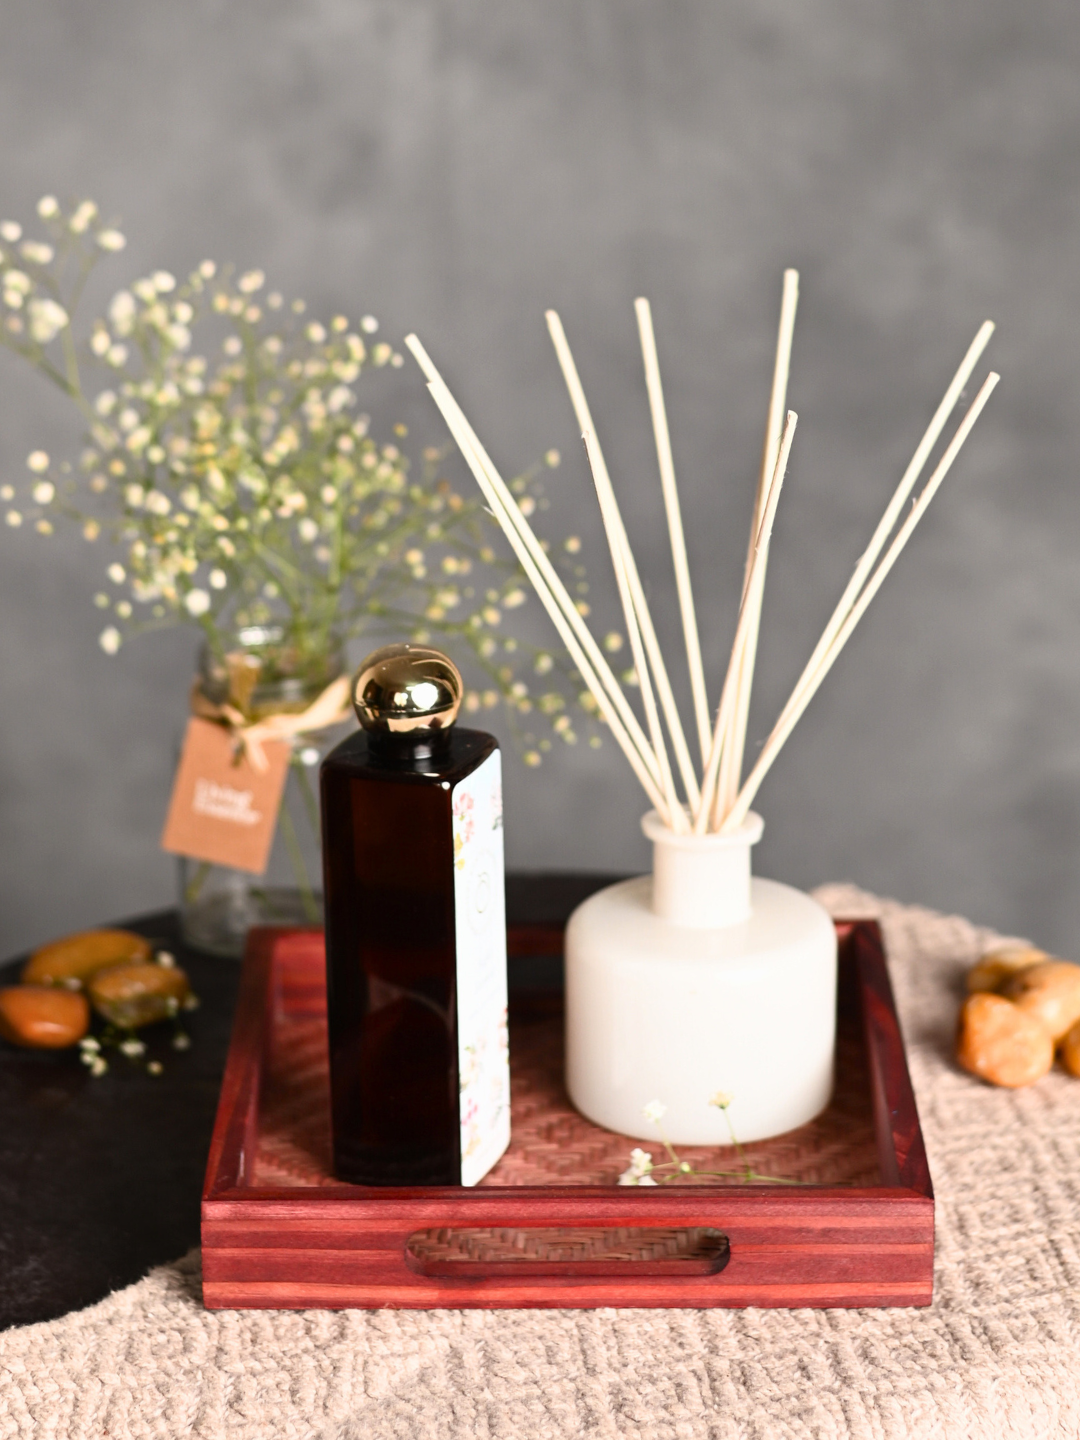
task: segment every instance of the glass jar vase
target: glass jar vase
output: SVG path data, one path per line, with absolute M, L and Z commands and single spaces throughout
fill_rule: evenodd
M 248 930 L 255 925 L 320 925 L 323 914 L 318 765 L 343 734 L 341 724 L 293 736 L 283 797 L 268 864 L 262 875 L 186 857 L 179 858 L 179 909 L 183 937 L 188 944 L 215 955 L 240 958 Z M 205 645 L 201 651 L 193 694 L 193 710 L 208 717 L 241 716 L 248 725 L 275 715 L 302 713 L 344 669 L 344 654 L 338 641 L 314 653 L 289 644 L 281 628 L 273 626 L 249 626 L 238 629 L 226 654 L 217 654 Z

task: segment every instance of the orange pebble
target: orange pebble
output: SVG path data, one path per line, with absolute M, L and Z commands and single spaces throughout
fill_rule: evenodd
M 1080 1078 L 1080 1020 L 1069 1029 L 1062 1042 L 1060 1054 L 1064 1067 L 1071 1075 Z
M 1046 1029 L 1037 1020 L 1001 996 L 983 992 L 969 996 L 962 1007 L 957 1042 L 957 1060 L 964 1069 L 995 1085 L 1017 1088 L 1034 1083 L 1050 1070 L 1054 1056 L 1054 1043 Z
M 83 982 L 104 966 L 150 960 L 153 950 L 151 943 L 143 937 L 129 931 L 117 929 L 100 929 L 76 933 L 42 946 L 33 953 L 23 970 L 21 978 L 24 984 L 61 984 L 74 981 Z
M 90 980 L 89 991 L 94 1008 L 111 1023 L 126 1029 L 137 1028 L 176 1014 L 190 992 L 187 976 L 182 969 L 152 964 L 132 964 L 111 967 L 100 971 Z
M 1023 969 L 1001 986 L 1000 993 L 1044 1027 L 1055 1042 L 1060 1041 L 1080 1017 L 1080 966 L 1070 962 L 1050 959 Z
M 54 1049 L 65 1048 L 75 1044 L 85 1035 L 89 1027 L 89 1005 L 84 994 L 48 986 L 21 985 L 0 989 L 0 1036 L 11 1042 L 24 1047 Z

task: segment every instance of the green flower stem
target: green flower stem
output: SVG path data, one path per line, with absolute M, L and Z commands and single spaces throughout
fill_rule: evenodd
M 184 889 L 184 900 L 187 905 L 194 905 L 210 873 L 212 866 L 210 862 L 201 862 L 194 874 L 188 882 Z

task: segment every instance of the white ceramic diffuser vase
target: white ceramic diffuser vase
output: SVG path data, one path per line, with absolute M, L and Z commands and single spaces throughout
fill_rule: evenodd
M 651 811 L 642 825 L 654 848 L 653 873 L 605 888 L 576 908 L 566 933 L 566 1079 L 571 1100 L 586 1117 L 610 1130 L 656 1140 L 656 1127 L 643 1118 L 644 1107 L 656 1099 L 664 1104 L 663 1132 L 674 1145 L 718 1145 L 731 1143 L 725 1116 L 710 1100 L 720 1090 L 732 1097 L 729 1113 L 739 1140 L 757 1140 L 789 1131 L 813 1119 L 828 1103 L 832 1089 L 835 1028 L 836 935 L 828 913 L 810 897 L 789 886 L 751 876 L 750 851 L 763 832 L 763 821 L 753 812 L 732 834 L 675 834 Z

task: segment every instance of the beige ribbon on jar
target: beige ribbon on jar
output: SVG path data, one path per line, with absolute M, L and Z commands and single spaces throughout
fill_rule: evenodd
M 254 769 L 265 774 L 270 765 L 263 748 L 264 743 L 279 740 L 288 741 L 301 734 L 328 728 L 343 722 L 352 716 L 350 676 L 342 675 L 330 683 L 304 711 L 296 713 L 276 713 L 256 722 L 248 722 L 240 711 L 228 703 L 216 704 L 206 699 L 196 681 L 191 696 L 191 711 L 202 718 L 226 723 L 232 731 L 239 747 L 245 751 Z

